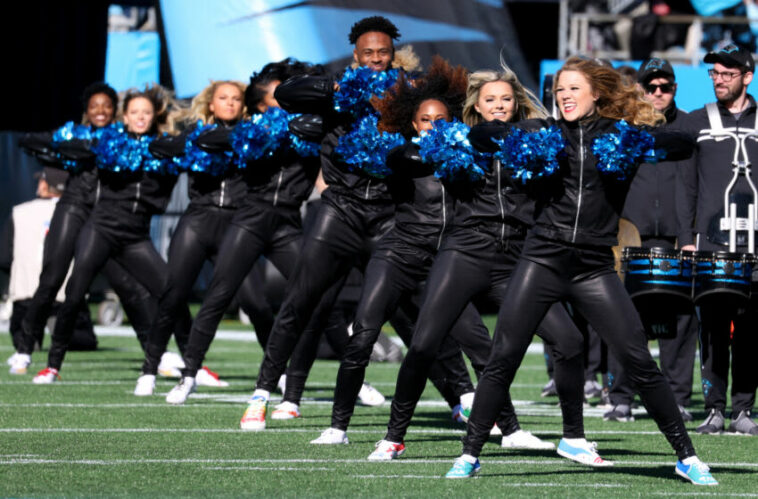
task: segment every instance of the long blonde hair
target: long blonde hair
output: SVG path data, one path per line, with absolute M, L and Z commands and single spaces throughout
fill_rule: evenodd
M 217 89 L 223 85 L 231 85 L 237 88 L 240 92 L 240 96 L 243 102 L 241 117 L 246 114 L 246 108 L 244 104 L 244 97 L 246 85 L 240 81 L 228 80 L 221 80 L 217 81 L 213 81 L 193 98 L 189 109 L 183 114 L 182 118 L 194 122 L 201 120 L 206 124 L 214 123 L 215 118 L 210 109 L 210 105 Z
M 623 119 L 634 125 L 647 125 L 654 126 L 665 122 L 665 117 L 648 102 L 644 100 L 640 90 L 633 84 L 627 83 L 619 72 L 592 59 L 575 56 L 568 59 L 556 74 L 553 87 L 554 94 L 561 73 L 565 71 L 576 71 L 584 75 L 593 90 L 598 96 L 596 103 L 596 111 L 599 116 L 619 120 Z
M 529 90 L 522 85 L 516 74 L 501 60 L 502 71 L 482 70 L 474 72 L 469 75 L 467 91 L 462 114 L 464 123 L 472 126 L 484 120 L 474 106 L 478 101 L 482 87 L 488 83 L 501 81 L 509 84 L 513 91 L 516 104 L 516 111 L 511 119 L 513 121 L 535 118 L 545 118 L 548 114 L 536 96 Z
M 154 116 L 152 125 L 149 133 L 175 133 L 175 124 L 178 106 L 173 96 L 173 92 L 157 84 L 145 85 L 143 90 L 133 88 L 126 91 L 122 99 L 122 114 L 125 113 L 131 100 L 138 98 L 146 98 L 151 102 L 154 108 Z

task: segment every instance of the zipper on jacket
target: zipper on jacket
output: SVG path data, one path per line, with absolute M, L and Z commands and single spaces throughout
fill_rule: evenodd
M 581 207 L 582 202 L 583 186 L 583 176 L 584 164 L 585 152 L 583 142 L 583 130 L 581 125 L 579 125 L 580 139 L 580 166 L 579 185 L 579 189 L 577 201 L 577 209 L 575 221 L 572 238 L 572 243 L 576 242 L 576 238 Z
M 133 204 L 133 206 L 132 213 L 136 213 L 141 194 L 141 182 L 140 180 L 137 184 L 136 189 L 136 198 Z
M 499 160 L 496 160 L 494 164 L 497 172 L 497 193 L 502 224 L 501 225 L 501 242 L 504 242 L 505 230 L 505 213 L 502 196 L 501 183 L 501 164 Z
M 99 178 L 97 179 L 96 190 L 95 195 L 94 204 L 97 204 L 99 201 L 101 190 L 101 182 Z
M 273 205 L 276 206 L 278 201 L 278 195 L 282 181 L 283 175 L 283 167 L 280 171 L 278 178 L 276 187 L 273 200 Z
M 221 183 L 220 188 L 221 186 L 221 191 L 219 199 L 219 207 L 223 207 L 224 205 L 225 191 L 225 187 L 226 181 L 222 179 Z
M 442 197 L 442 227 L 440 232 L 436 249 L 439 250 L 446 227 L 446 201 L 445 190 L 444 185 L 440 182 L 439 184 L 441 189 Z
M 369 191 L 370 187 L 371 179 L 369 179 L 367 185 L 365 193 L 365 195 L 364 199 L 367 200 L 369 199 Z

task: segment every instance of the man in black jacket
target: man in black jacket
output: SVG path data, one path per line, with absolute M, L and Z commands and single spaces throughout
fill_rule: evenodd
M 632 222 L 639 231 L 643 248 L 675 249 L 678 232 L 675 204 L 676 170 L 695 160 L 691 158 L 683 161 L 665 161 L 654 164 L 642 164 L 634 177 L 621 215 Z M 660 294 L 656 294 L 645 304 L 637 303 L 647 330 L 653 330 L 659 324 L 675 329 L 673 338 L 659 338 L 661 368 L 672 388 L 684 420 L 691 421 L 693 416 L 684 408 L 689 405 L 692 392 L 693 373 L 696 344 L 697 323 L 693 309 L 680 316 L 670 312 L 670 306 Z M 687 113 L 677 108 L 675 102 L 677 86 L 673 69 L 668 61 L 658 58 L 650 58 L 643 62 L 638 71 L 638 84 L 644 92 L 644 98 L 666 117 L 665 127 L 677 127 L 685 120 Z M 631 406 L 634 396 L 634 388 L 616 358 L 609 356 L 610 400 L 614 407 L 603 415 L 605 420 L 632 421 Z
M 698 141 L 696 164 L 680 170 L 682 191 L 677 192 L 677 212 L 680 219 L 679 241 L 684 250 L 713 251 L 729 251 L 729 231 L 721 230 L 720 220 L 724 215 L 724 195 L 733 176 L 733 161 L 736 145 L 733 136 L 742 136 L 758 128 L 758 118 L 755 98 L 747 93 L 747 87 L 753 78 L 755 63 L 749 51 L 729 44 L 719 51 L 708 53 L 703 61 L 715 64 L 709 72 L 717 101 L 689 114 L 683 126 L 685 131 Z M 755 301 L 739 303 L 731 294 L 725 299 L 712 304 L 703 303 L 700 308 L 701 330 L 701 373 L 707 418 L 696 430 L 700 433 L 712 434 L 724 431 L 726 400 L 731 351 L 732 390 L 732 418 L 729 431 L 758 436 L 758 426 L 749 416 L 754 404 L 758 375 L 752 364 L 758 341 L 755 331 L 758 324 Z M 737 204 L 737 216 L 746 218 L 748 204 L 755 202 L 746 178 L 741 177 L 730 192 L 729 202 Z M 737 158 L 748 162 L 758 160 L 758 140 L 749 137 L 745 141 L 747 158 Z M 747 253 L 747 231 L 737 232 L 736 252 Z M 753 169 L 748 173 L 754 184 L 758 185 L 758 173 Z

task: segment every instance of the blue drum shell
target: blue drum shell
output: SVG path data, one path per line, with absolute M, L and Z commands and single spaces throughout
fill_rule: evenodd
M 752 274 L 756 259 L 753 255 L 725 252 L 699 252 L 694 254 L 695 270 L 694 299 L 697 305 L 720 299 L 735 300 L 745 302 L 750 298 L 752 282 Z
M 672 300 L 680 302 L 683 307 L 691 306 L 693 272 L 691 259 L 685 257 L 678 251 L 659 248 L 639 248 L 629 247 L 624 249 L 622 261 L 625 277 L 625 286 L 630 295 L 635 301 L 648 295 L 656 295 L 663 300 Z

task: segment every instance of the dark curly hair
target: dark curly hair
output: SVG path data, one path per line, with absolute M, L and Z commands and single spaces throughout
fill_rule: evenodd
M 102 92 L 111 100 L 114 110 L 118 108 L 118 96 L 116 91 L 109 85 L 103 82 L 96 82 L 87 86 L 84 90 L 82 96 L 82 104 L 83 112 L 86 113 L 91 97 Z
M 380 32 L 385 34 L 394 40 L 399 40 L 400 34 L 396 26 L 386 18 L 382 16 L 373 16 L 371 17 L 364 18 L 352 25 L 349 35 L 349 41 L 351 45 L 354 45 L 357 41 L 359 37 L 368 32 Z
M 250 78 L 250 82 L 245 91 L 244 100 L 248 113 L 253 114 L 258 113 L 257 104 L 261 102 L 265 95 L 265 87 L 273 81 L 283 82 L 294 76 L 303 75 L 322 75 L 326 72 L 324 67 L 319 64 L 313 64 L 295 59 L 290 57 L 278 62 L 273 62 L 265 65 L 259 72 L 255 72 Z
M 460 66 L 453 67 L 440 56 L 435 56 L 427 73 L 419 78 L 409 82 L 402 73 L 395 87 L 381 99 L 375 98 L 372 102 L 381 115 L 378 126 L 381 131 L 400 132 L 408 139 L 416 134 L 412 122 L 419 108 L 423 102 L 433 99 L 442 102 L 446 107 L 451 118 L 461 119 L 463 103 L 465 99 L 468 80 L 468 72 L 464 67 Z

